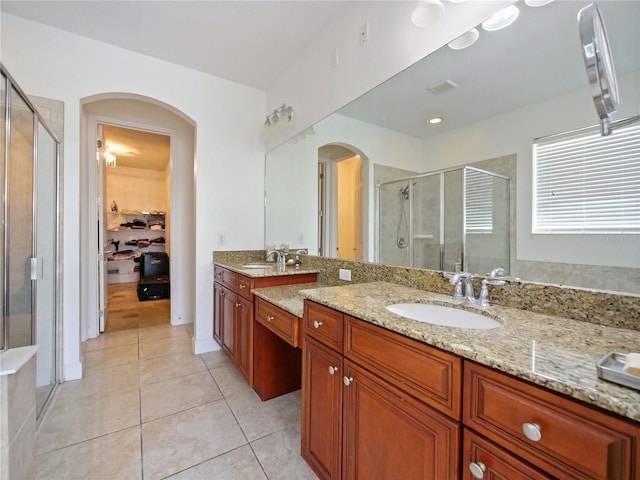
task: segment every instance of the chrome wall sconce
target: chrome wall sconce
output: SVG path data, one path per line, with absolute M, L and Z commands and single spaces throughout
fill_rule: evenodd
M 291 106 L 287 106 L 283 102 L 283 104 L 266 117 L 265 125 L 271 126 L 277 124 L 282 117 L 286 118 L 290 122 L 292 121 L 293 113 L 293 109 Z

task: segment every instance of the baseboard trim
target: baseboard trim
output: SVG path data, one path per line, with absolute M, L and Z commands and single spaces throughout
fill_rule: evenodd
M 82 362 L 73 362 L 75 363 L 64 364 L 63 369 L 63 375 L 64 381 L 77 380 L 82 378 L 83 370 Z
M 199 340 L 194 338 L 193 343 L 194 354 L 198 355 L 199 354 L 211 352 L 215 351 L 220 350 L 220 346 L 213 338 L 207 339 L 201 339 Z

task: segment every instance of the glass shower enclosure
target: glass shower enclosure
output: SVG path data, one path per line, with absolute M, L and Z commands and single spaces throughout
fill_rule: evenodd
M 27 97 L 0 63 L 0 99 L 2 111 L 0 122 L 0 172 L 4 207 L 0 210 L 2 283 L 0 290 L 3 308 L 0 318 L 0 346 L 2 350 L 33 345 L 41 346 L 36 355 L 36 416 L 39 418 L 58 380 L 58 322 L 60 306 L 58 293 L 59 273 L 59 179 L 58 164 L 60 143 Z
M 501 266 L 508 275 L 510 271 L 510 179 L 494 173 L 468 166 L 464 166 L 381 183 L 376 187 L 377 235 L 377 261 L 383 264 L 403 266 L 444 271 L 464 271 L 484 275 Z

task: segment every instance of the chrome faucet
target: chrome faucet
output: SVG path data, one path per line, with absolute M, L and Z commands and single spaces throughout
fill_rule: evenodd
M 479 296 L 476 300 L 475 295 L 473 281 L 473 275 L 466 272 L 461 272 L 454 274 L 445 274 L 445 278 L 449 279 L 449 283 L 455 287 L 453 298 L 456 300 L 461 300 L 470 304 L 485 306 L 490 306 L 489 290 L 489 286 L 497 286 L 504 285 L 506 281 L 498 280 L 489 280 L 483 279 Z
M 453 298 L 457 300 L 464 300 L 474 304 L 476 300 L 475 298 L 474 287 L 472 280 L 473 276 L 469 273 L 465 272 L 459 272 L 447 277 L 449 279 L 449 283 L 455 287 Z M 464 288 L 464 295 L 463 292 L 463 286 Z
M 506 276 L 506 272 L 504 268 L 500 267 L 495 267 L 497 268 L 492 269 L 487 275 L 491 277 L 502 277 Z
M 266 261 L 269 261 L 270 255 L 271 257 L 274 253 L 275 255 L 275 260 L 278 264 L 282 262 L 283 255 L 282 254 L 279 250 L 271 250 L 266 253 Z

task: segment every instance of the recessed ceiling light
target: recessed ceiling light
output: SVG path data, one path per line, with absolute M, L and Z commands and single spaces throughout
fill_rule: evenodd
M 448 43 L 449 48 L 456 50 L 460 50 L 468 47 L 474 44 L 478 40 L 479 36 L 479 32 L 475 27 L 469 31 L 461 35 L 452 41 Z
M 546 5 L 554 1 L 552 0 L 525 0 L 525 4 L 530 7 L 538 7 Z
M 441 18 L 444 13 L 444 5 L 441 0 L 419 0 L 411 16 L 412 22 L 417 26 L 422 27 L 431 25 L 437 22 Z
M 430 124 L 432 124 L 432 125 L 441 123 L 443 121 L 443 117 L 435 117 L 428 120 L 429 125 Z
M 515 5 L 511 5 L 493 15 L 488 19 L 482 23 L 483 29 L 487 31 L 496 31 L 505 28 L 515 22 L 519 15 L 519 9 Z

